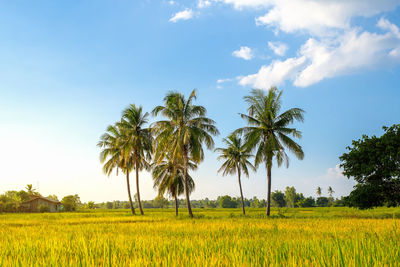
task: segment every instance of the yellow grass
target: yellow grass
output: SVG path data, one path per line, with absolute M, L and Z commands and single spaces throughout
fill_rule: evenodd
M 128 211 L 105 211 L 51 214 L 0 214 L 0 266 L 236 266 L 395 266 L 400 264 L 400 240 L 399 219 L 400 209 L 379 209 L 371 211 L 357 211 L 346 208 L 319 208 L 317 209 L 292 209 L 285 213 L 282 219 L 274 209 L 272 218 L 265 218 L 261 209 L 250 210 L 246 217 L 242 217 L 239 210 L 195 210 L 196 218 L 192 220 L 185 217 L 175 218 L 173 210 L 152 211 L 146 209 L 146 216 L 130 216 Z

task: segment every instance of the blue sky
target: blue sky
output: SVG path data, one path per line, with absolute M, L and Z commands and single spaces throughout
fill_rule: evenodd
M 106 178 L 102 173 L 96 143 L 106 127 L 118 119 L 122 109 L 131 103 L 142 105 L 147 112 L 160 103 L 168 90 L 178 90 L 187 94 L 194 88 L 198 89 L 198 103 L 207 107 L 209 116 L 215 120 L 221 133 L 215 140 L 217 146 L 221 146 L 221 139 L 235 129 L 244 125 L 237 113 L 247 110 L 242 98 L 253 88 L 267 89 L 274 84 L 283 90 L 284 108 L 300 107 L 306 110 L 305 122 L 296 126 L 304 133 L 300 142 L 307 154 L 302 162 L 291 157 L 290 168 L 273 169 L 273 190 L 293 185 L 306 195 L 315 195 L 315 188 L 332 186 L 336 196 L 347 195 L 355 183 L 341 175 L 338 158 L 353 139 L 360 138 L 362 134 L 381 135 L 381 126 L 399 123 L 400 72 L 400 1 L 389 0 L 377 1 L 324 1 L 298 0 L 288 1 L 264 0 L 153 1 L 47 1 L 1 1 L 0 6 L 0 157 L 2 171 L 0 175 L 0 192 L 22 188 L 30 182 L 44 194 L 55 193 L 60 197 L 77 192 L 83 201 L 127 200 L 124 176 Z M 214 153 L 208 152 L 198 171 L 193 175 L 197 186 L 192 198 L 215 197 L 226 194 L 239 195 L 236 177 L 223 177 L 217 174 L 219 164 Z M 245 197 L 266 197 L 265 169 L 261 168 L 243 182 Z M 155 197 L 150 175 L 144 172 L 141 176 L 142 197 L 149 200 Z

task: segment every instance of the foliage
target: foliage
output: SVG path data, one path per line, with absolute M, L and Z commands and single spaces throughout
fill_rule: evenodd
M 289 159 L 286 153 L 286 149 L 293 153 L 299 159 L 303 159 L 304 153 L 300 145 L 295 142 L 290 136 L 297 138 L 301 138 L 301 132 L 294 128 L 290 127 L 293 122 L 298 121 L 303 121 L 304 110 L 297 108 L 292 108 L 280 114 L 281 106 L 281 97 L 282 93 L 275 88 L 271 88 L 266 94 L 264 90 L 252 90 L 250 95 L 243 97 L 248 104 L 248 114 L 241 114 L 241 116 L 246 122 L 248 126 L 239 129 L 235 132 L 244 134 L 247 146 L 251 150 L 255 150 L 255 168 L 264 163 L 267 170 L 268 187 L 267 198 L 267 217 L 270 212 L 271 178 L 271 171 L 274 157 L 279 167 L 283 162 L 288 168 L 289 164 Z
M 41 213 L 50 212 L 50 207 L 47 205 L 42 204 L 38 206 L 38 211 Z
M 86 203 L 86 208 L 90 209 L 94 209 L 95 207 L 95 203 L 92 201 L 90 201 Z
M 65 211 L 75 211 L 77 208 L 80 203 L 81 205 L 80 198 L 77 194 L 74 195 L 69 195 L 64 197 L 61 202 L 63 206 Z
M 282 192 L 278 190 L 275 191 L 271 193 L 272 205 L 274 207 L 285 207 L 286 205 L 285 194 Z
M 229 196 L 227 195 L 223 196 L 222 196 L 217 199 L 218 203 L 219 203 L 219 207 L 224 208 L 236 208 L 238 205 L 238 203 Z
M 158 195 L 154 200 L 153 203 L 153 207 L 156 208 L 164 208 L 168 207 L 168 200 L 162 196 Z
M 329 199 L 326 197 L 318 197 L 316 201 L 317 206 L 320 207 L 325 207 L 329 206 Z
M 286 187 L 285 194 L 286 206 L 290 208 L 294 208 L 295 207 L 296 199 L 296 190 L 293 186 L 291 187 Z
M 360 208 L 370 208 L 383 205 L 395 206 L 400 205 L 400 124 L 389 127 L 383 127 L 385 133 L 380 137 L 363 135 L 361 139 L 353 141 L 351 147 L 346 148 L 350 151 L 344 154 L 340 157 L 343 174 L 349 178 L 353 177 L 358 183 L 354 190 L 346 200 L 348 205 Z

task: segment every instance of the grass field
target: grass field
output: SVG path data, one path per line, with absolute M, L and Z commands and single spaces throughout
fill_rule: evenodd
M 100 211 L 51 214 L 0 214 L 0 266 L 158 266 L 400 266 L 400 208 L 381 208 L 368 211 L 359 211 L 347 208 L 312 208 L 307 209 L 273 210 L 271 218 L 264 218 L 264 209 L 249 209 L 246 217 L 240 216 L 240 210 L 218 209 L 203 209 L 195 210 L 195 219 L 187 219 L 183 209 L 181 217 L 175 219 L 173 210 L 145 210 L 146 216 L 130 216 L 128 210 Z

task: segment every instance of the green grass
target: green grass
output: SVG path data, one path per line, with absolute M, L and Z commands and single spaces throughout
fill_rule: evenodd
M 182 208 L 180 217 L 175 218 L 173 210 L 145 210 L 145 216 L 131 216 L 128 210 L 86 211 L 73 213 L 43 214 L 0 214 L 0 266 L 175 266 L 397 266 L 400 261 L 400 237 L 399 227 L 400 208 L 385 208 L 363 211 L 346 208 L 305 208 L 303 209 L 283 209 L 279 212 L 273 209 L 271 218 L 265 218 L 264 209 L 248 209 L 248 213 L 245 217 L 241 215 L 239 209 L 195 209 L 195 219 L 189 219 Z

